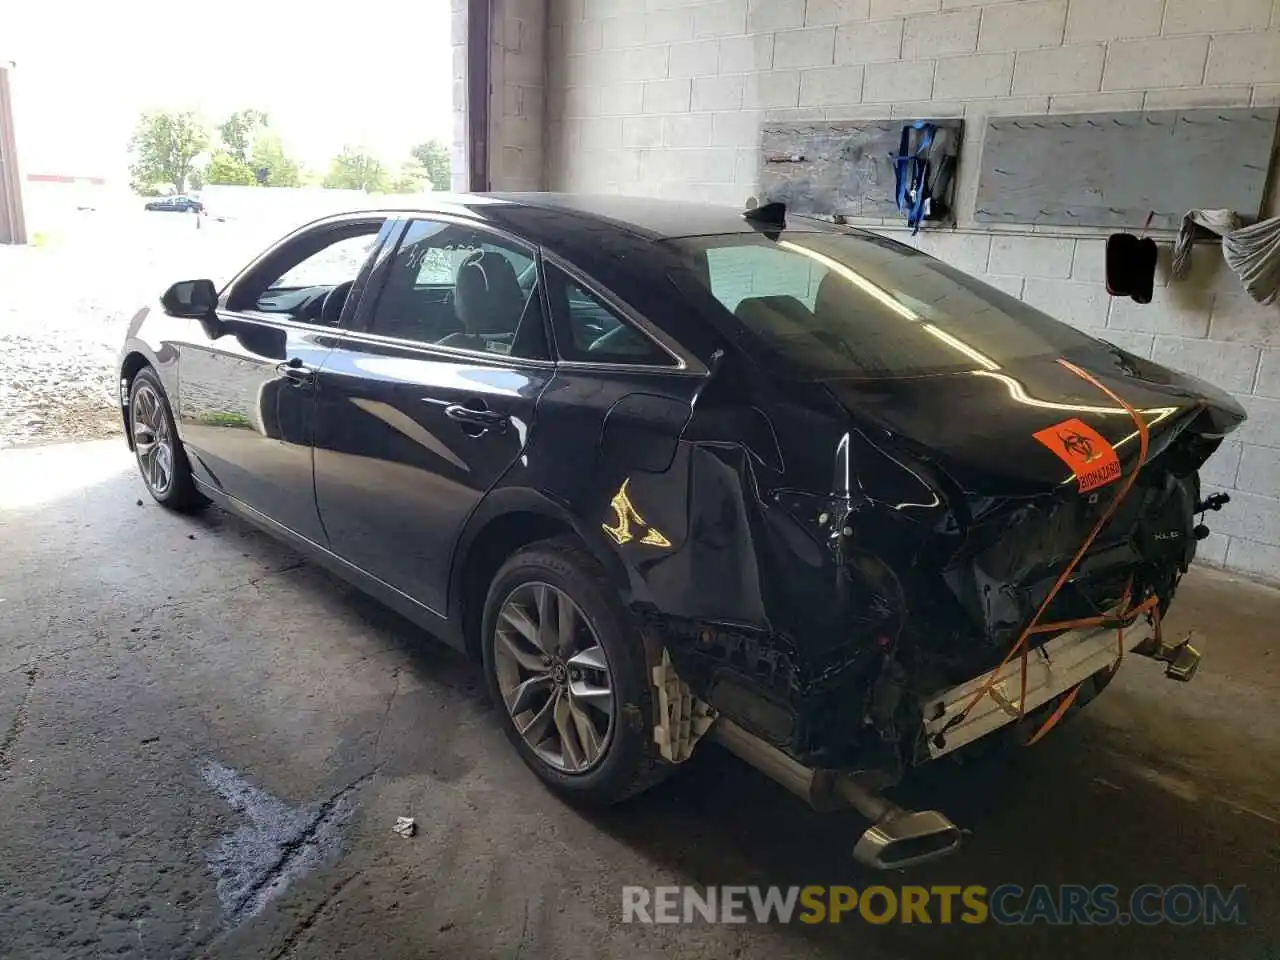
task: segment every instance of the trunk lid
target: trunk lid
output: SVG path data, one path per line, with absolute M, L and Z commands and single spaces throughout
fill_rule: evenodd
M 1132 418 L 1107 395 L 1048 355 L 959 373 L 888 380 L 829 379 L 823 382 L 850 414 L 891 432 L 922 458 L 935 462 L 967 494 L 982 497 L 1022 497 L 1060 491 L 1079 493 L 1102 490 L 1130 472 L 1139 455 L 1140 443 Z M 1150 443 L 1148 463 L 1193 422 L 1201 433 L 1226 434 L 1244 419 L 1245 412 L 1233 398 L 1211 385 L 1099 343 L 1097 349 L 1081 352 L 1068 358 L 1129 403 L 1147 421 Z

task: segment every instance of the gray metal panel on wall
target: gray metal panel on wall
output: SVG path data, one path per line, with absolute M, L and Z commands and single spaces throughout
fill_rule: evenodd
M 974 218 L 979 222 L 1141 228 L 1151 212 L 1153 228 L 1176 229 L 1188 209 L 1229 208 L 1249 218 L 1260 214 L 1270 164 L 1278 113 L 1278 108 L 1212 108 L 1202 109 L 991 118 L 986 125 Z
M 899 152 L 903 128 L 915 121 L 885 119 L 787 124 L 766 124 L 762 129 L 761 169 L 760 182 L 766 200 L 786 202 L 788 209 L 803 214 L 855 217 L 898 217 L 893 156 Z M 949 209 L 954 188 L 954 158 L 958 152 L 964 124 L 961 119 L 929 119 L 938 129 L 939 139 L 930 159 L 935 163 L 944 154 L 953 158 L 950 182 L 940 201 Z

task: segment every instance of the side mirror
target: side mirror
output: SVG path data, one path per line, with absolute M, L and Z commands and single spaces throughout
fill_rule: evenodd
M 199 321 L 207 337 L 212 340 L 221 337 L 226 331 L 216 312 L 218 296 L 214 284 L 208 279 L 190 281 L 182 281 L 174 284 L 161 296 L 161 303 L 166 313 L 175 317 L 195 318 Z
M 170 316 L 203 319 L 215 313 L 218 297 L 214 284 L 209 279 L 193 280 L 174 283 L 160 298 L 164 309 Z

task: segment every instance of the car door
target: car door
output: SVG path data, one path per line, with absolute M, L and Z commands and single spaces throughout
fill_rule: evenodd
M 336 342 L 336 324 L 324 322 L 321 315 L 327 293 L 358 281 L 380 240 L 386 217 L 341 219 L 314 226 L 289 237 L 244 272 L 221 294 L 218 331 L 192 320 L 190 340 L 179 347 L 179 413 L 183 438 L 197 479 L 299 535 L 322 545 L 326 542 L 313 499 L 311 442 L 314 426 L 315 374 Z
M 352 329 L 343 329 L 318 378 L 315 445 L 315 486 L 318 507 L 333 553 L 445 617 L 449 566 L 454 546 L 470 513 L 521 454 L 533 428 L 536 402 L 555 369 L 547 354 L 542 293 L 537 282 L 537 251 L 519 240 L 466 220 L 433 215 L 409 221 L 393 256 L 388 257 L 365 292 Z

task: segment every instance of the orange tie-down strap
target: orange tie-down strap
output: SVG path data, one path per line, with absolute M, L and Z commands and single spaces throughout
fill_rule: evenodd
M 1055 727 L 1062 719 L 1075 701 L 1083 683 L 1073 687 L 1056 708 L 1024 746 L 1029 747 L 1034 745 Z M 1154 620 L 1157 641 L 1161 633 L 1159 605 L 1160 598 L 1156 595 L 1149 596 L 1142 604 L 1132 610 L 1128 609 L 1128 589 L 1126 592 L 1122 612 L 1118 615 L 1121 620 L 1139 616 L 1145 612 L 1150 612 Z M 1123 640 L 1125 627 L 1122 622 L 1117 628 L 1117 659 L 1113 669 L 1119 666 L 1123 659 L 1124 653 Z M 1088 621 L 1083 619 L 1079 624 L 1086 625 Z M 1099 618 L 1088 618 L 1095 621 Z
M 965 720 L 972 708 L 990 693 L 1004 667 L 1021 653 L 1021 692 L 1018 704 L 1018 718 L 1022 719 L 1025 709 L 1029 640 L 1034 634 L 1060 626 L 1054 623 L 1040 629 L 1039 621 L 1092 545 L 1096 538 L 1127 496 L 1146 462 L 1149 450 L 1149 433 L 1146 423 L 1131 405 L 1089 373 L 1064 358 L 1057 358 L 1058 363 L 1099 390 L 1124 409 L 1134 422 L 1139 439 L 1139 456 L 1135 466 L 1066 567 L 1062 571 L 1051 589 L 1012 647 L 961 711 L 953 716 L 941 733 Z M 1064 698 L 1045 723 L 1028 742 L 1027 746 L 1033 745 L 1056 725 L 1074 702 L 1079 692 L 1079 684 Z M 1069 622 L 1074 626 L 1079 627 L 1102 624 L 1116 615 L 1104 615 Z M 1134 611 L 1122 610 L 1121 617 L 1151 609 L 1150 599 Z M 1119 642 L 1123 654 L 1122 626 Z M 1128 589 L 1123 606 L 1128 607 Z

